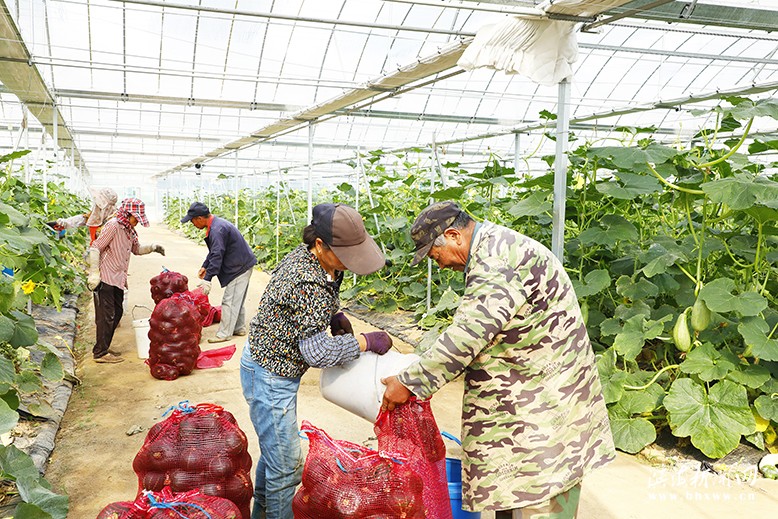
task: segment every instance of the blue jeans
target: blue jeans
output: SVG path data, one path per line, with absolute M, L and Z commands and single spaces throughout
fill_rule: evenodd
M 256 470 L 254 494 L 254 502 L 251 519 L 293 519 L 292 502 L 297 485 L 301 482 L 303 463 L 302 452 L 297 421 L 297 395 L 301 377 L 291 378 L 276 375 L 264 369 L 252 359 L 248 345 L 245 345 L 240 364 L 240 372 L 243 394 L 250 408 L 250 417 L 259 440 L 260 454 Z

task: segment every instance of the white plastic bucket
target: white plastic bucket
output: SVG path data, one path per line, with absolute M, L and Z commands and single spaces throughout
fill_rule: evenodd
M 133 317 L 132 326 L 134 330 L 138 357 L 141 359 L 149 359 L 150 344 L 150 340 L 148 336 L 148 333 L 150 329 L 150 318 L 134 319 L 134 313 L 135 309 L 140 307 L 147 308 L 137 305 L 133 309 Z
M 372 352 L 363 352 L 358 359 L 343 365 L 323 369 L 320 376 L 320 390 L 323 397 L 327 400 L 373 423 L 378 415 L 385 387 L 381 382 L 381 378 L 395 375 L 420 358 L 414 354 L 403 354 L 391 349 L 385 355 L 378 355 Z

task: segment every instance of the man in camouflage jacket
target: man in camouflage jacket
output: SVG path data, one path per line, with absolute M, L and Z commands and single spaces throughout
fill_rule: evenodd
M 489 222 L 477 223 L 453 202 L 440 202 L 427 207 L 412 225 L 411 234 L 416 246 L 415 265 L 427 255 L 442 267 L 465 272 L 465 291 L 452 323 L 418 361 L 395 376 L 382 380 L 387 385 L 382 406 L 391 410 L 412 395 L 425 399 L 464 372 L 465 382 L 462 417 L 463 457 L 463 508 L 470 511 L 497 510 L 497 517 L 575 518 L 582 479 L 586 473 L 611 461 L 615 454 L 609 422 L 591 345 L 573 288 L 561 262 L 543 245 L 517 232 Z

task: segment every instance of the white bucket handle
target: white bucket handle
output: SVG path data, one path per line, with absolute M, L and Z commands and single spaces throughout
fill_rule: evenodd
M 136 320 L 135 313 L 136 308 L 143 308 L 147 310 L 151 313 L 153 311 L 146 306 L 144 305 L 134 305 L 131 312 L 133 320 Z

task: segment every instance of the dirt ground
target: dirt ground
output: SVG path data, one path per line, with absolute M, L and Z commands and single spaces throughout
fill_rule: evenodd
M 152 304 L 148 281 L 165 267 L 190 277 L 190 289 L 196 285 L 196 273 L 207 252 L 205 246 L 194 243 L 158 225 L 138 229 L 142 243 L 156 242 L 165 245 L 167 256 L 151 255 L 131 258 L 127 309 L 111 347 L 122 352 L 126 362 L 114 365 L 95 363 L 91 358 L 94 333 L 92 304 L 80 309 L 80 327 L 77 337 L 78 375 L 82 383 L 74 392 L 62 423 L 46 477 L 58 491 L 70 496 L 70 519 L 93 519 L 107 503 L 134 499 L 137 489 L 137 479 L 132 469 L 133 458 L 143 443 L 146 431 L 159 420 L 168 408 L 186 400 L 192 404 L 208 402 L 220 405 L 233 414 L 248 437 L 251 457 L 258 458 L 257 441 L 240 388 L 239 357 L 243 344 L 237 336 L 234 341 L 210 346 L 205 340 L 214 335 L 218 325 L 204 329 L 201 348 L 205 350 L 235 343 L 238 348 L 235 356 L 221 368 L 200 370 L 174 381 L 162 381 L 152 378 L 146 365 L 137 356 L 132 319 L 147 317 Z M 747 474 L 739 481 L 693 470 L 683 463 L 671 468 L 656 468 L 620 452 L 617 461 L 585 478 L 579 519 L 630 519 L 732 517 L 756 517 L 778 509 L 778 483 Z M 373 437 L 372 424 L 323 399 L 318 388 L 318 370 L 312 369 L 304 376 L 299 396 L 299 416 L 322 428 L 335 438 L 362 443 Z M 462 384 L 454 381 L 433 397 L 432 402 L 439 428 L 459 436 Z M 254 271 L 246 308 L 250 318 L 269 277 L 266 273 Z M 213 304 L 220 304 L 222 291 L 215 282 L 210 298 Z M 352 318 L 356 332 L 370 331 L 376 328 Z M 396 339 L 395 344 L 400 351 L 411 352 L 411 346 Z M 144 427 L 141 434 L 127 435 L 134 426 Z M 448 445 L 450 456 L 459 456 L 455 445 Z M 493 514 L 484 512 L 481 519 L 491 519 Z

